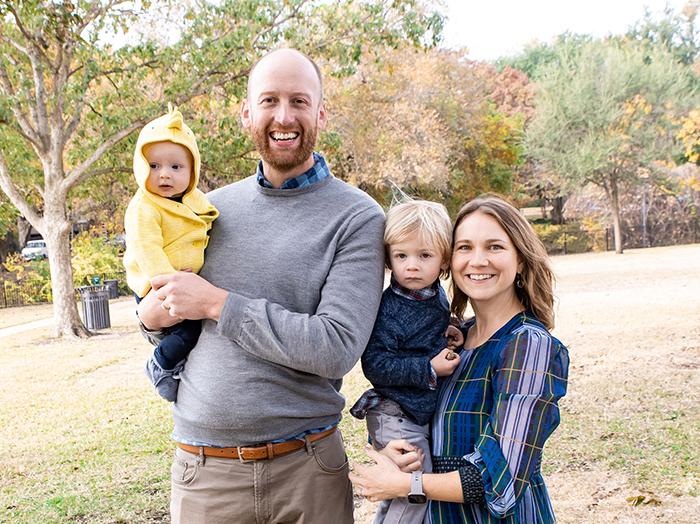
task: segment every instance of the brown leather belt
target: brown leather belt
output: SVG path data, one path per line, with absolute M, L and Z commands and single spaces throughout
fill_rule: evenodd
M 303 448 L 306 444 L 305 438 L 277 443 L 268 443 L 264 445 L 256 447 L 230 447 L 226 448 L 210 447 L 205 446 L 201 447 L 180 443 L 178 443 L 178 447 L 188 452 L 195 454 L 200 454 L 200 449 L 205 456 L 246 460 L 262 460 L 266 459 L 270 460 L 277 456 L 292 452 Z M 337 426 L 320 433 L 309 434 L 307 435 L 310 442 L 316 442 L 332 434 L 337 428 Z

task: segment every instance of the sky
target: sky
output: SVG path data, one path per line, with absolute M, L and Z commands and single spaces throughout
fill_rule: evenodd
M 443 0 L 447 6 L 445 13 L 448 17 L 444 33 L 444 47 L 466 47 L 469 51 L 469 58 L 476 60 L 494 60 L 500 57 L 519 54 L 525 45 L 534 41 L 549 43 L 554 37 L 567 31 L 601 37 L 611 34 L 624 34 L 630 26 L 644 17 L 646 5 L 655 19 L 663 18 L 662 13 L 667 3 L 678 14 L 689 0 L 617 0 Z

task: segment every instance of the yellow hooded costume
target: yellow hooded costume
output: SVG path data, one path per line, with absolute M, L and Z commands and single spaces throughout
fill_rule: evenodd
M 139 188 L 128 206 L 125 217 L 126 241 L 127 246 L 123 262 L 127 272 L 127 284 L 142 299 L 151 288 L 150 279 L 156 275 L 173 273 L 188 268 L 197 274 L 203 265 L 204 251 L 208 243 L 208 232 L 213 221 L 219 213 L 202 192 L 197 189 L 201 161 L 195 137 L 189 127 L 183 123 L 182 114 L 169 104 L 168 113 L 146 125 L 139 135 L 134 156 L 133 169 Z M 143 153 L 144 146 L 151 143 L 168 141 L 184 146 L 191 152 L 193 159 L 193 170 L 189 185 L 181 199 L 182 203 L 158 195 L 147 190 L 146 183 L 150 173 L 150 166 Z

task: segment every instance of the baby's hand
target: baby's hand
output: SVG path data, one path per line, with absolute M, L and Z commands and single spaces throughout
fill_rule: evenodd
M 464 343 L 464 337 L 461 331 L 457 327 L 450 325 L 446 331 L 447 343 L 447 348 L 454 351 L 461 347 Z
M 438 377 L 449 376 L 459 364 L 461 360 L 459 355 L 449 348 L 445 348 L 430 361 Z

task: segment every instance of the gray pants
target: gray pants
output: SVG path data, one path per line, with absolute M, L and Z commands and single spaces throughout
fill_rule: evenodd
M 348 463 L 340 431 L 337 430 L 326 438 L 308 444 L 305 448 L 267 460 L 241 462 L 237 459 L 213 457 L 205 457 L 203 462 L 199 456 L 177 448 L 172 467 L 172 486 L 171 509 L 172 524 L 283 524 L 326 523 L 351 524 L 353 520 L 352 488 L 348 476 Z
M 404 439 L 423 450 L 426 457 L 423 466 L 425 473 L 430 473 L 432 469 L 429 440 L 429 424 L 419 426 L 407 418 L 398 404 L 385 398 L 382 404 L 371 409 L 367 412 L 366 419 L 367 428 L 373 445 L 377 450 L 383 449 L 391 440 Z M 410 504 L 405 497 L 382 501 L 379 505 L 373 524 L 422 524 L 428 504 Z

